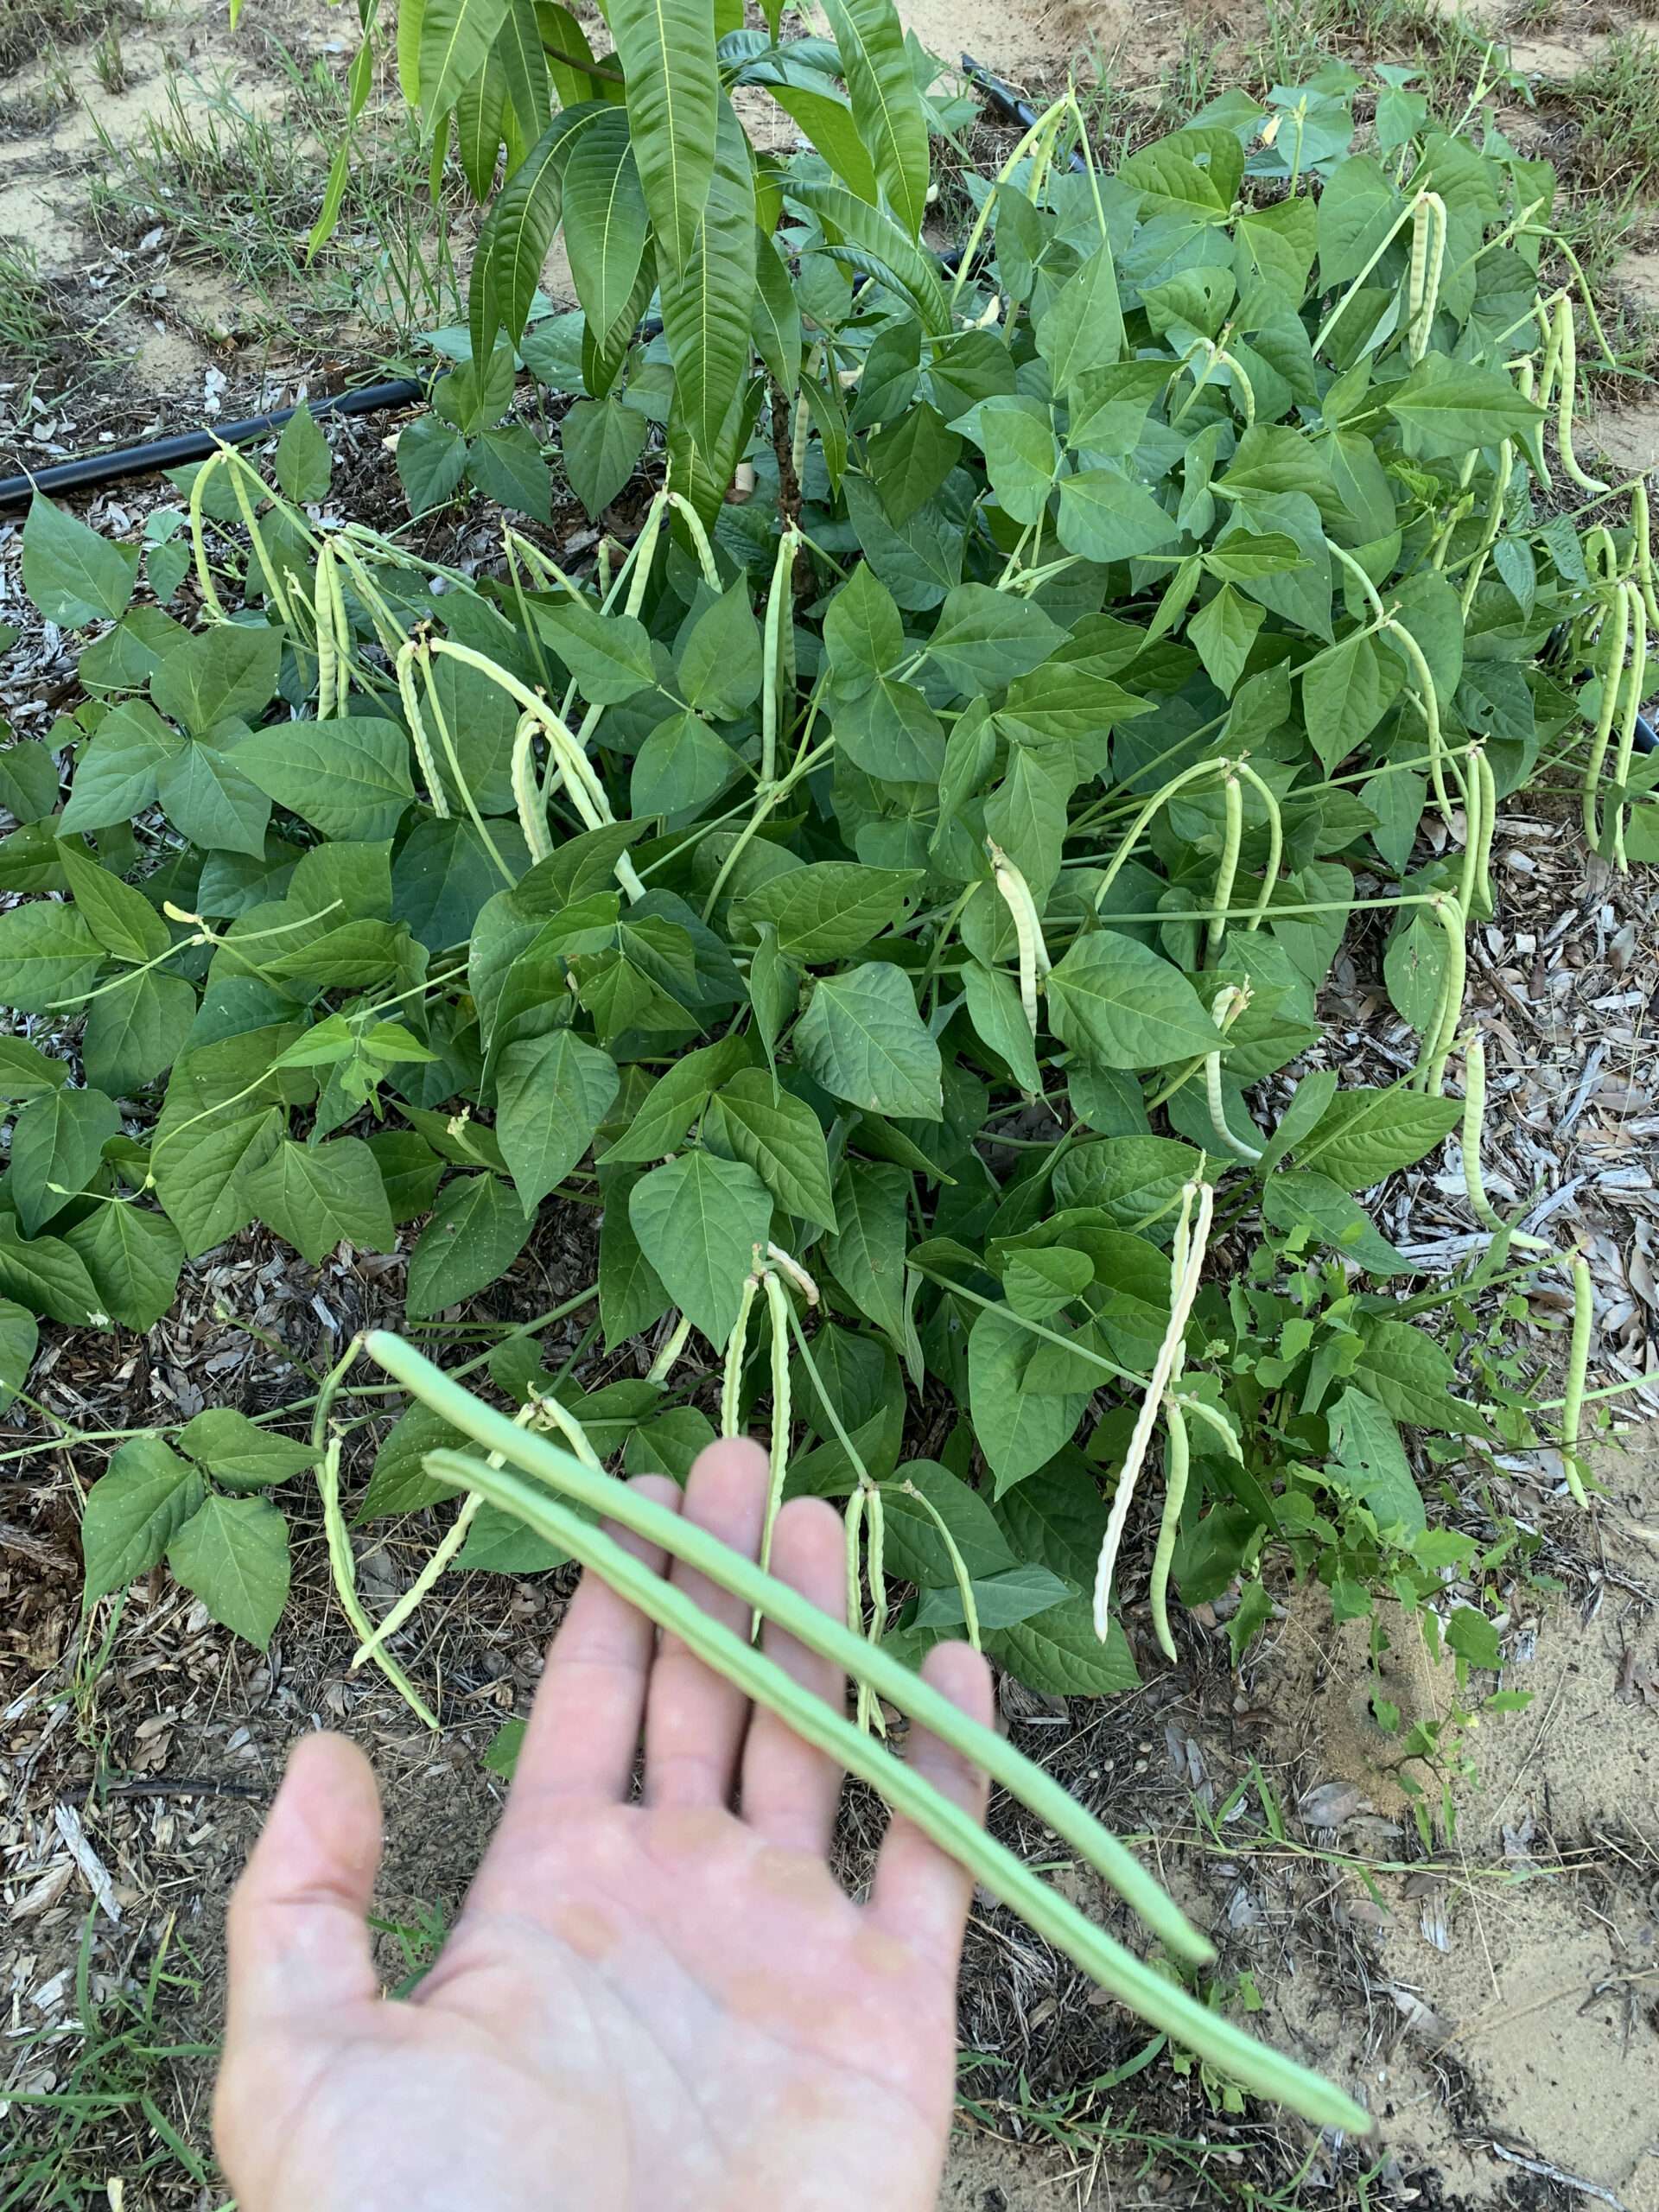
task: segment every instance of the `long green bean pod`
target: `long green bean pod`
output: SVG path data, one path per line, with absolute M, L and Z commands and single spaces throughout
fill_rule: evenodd
M 1581 1253 L 1574 1252 L 1571 1264 L 1574 1300 L 1569 1362 L 1562 1411 L 1562 1447 L 1565 1473 L 1571 1495 L 1580 1507 L 1587 1508 L 1588 1500 L 1577 1460 L 1593 1321 L 1593 1291 L 1587 1263 Z
M 1173 1952 L 1198 1964 L 1213 1952 L 1132 1854 L 1062 1787 L 990 1729 L 965 1720 L 950 1701 L 889 1654 L 817 1611 L 749 1560 L 629 1485 L 592 1468 L 545 1438 L 518 1428 L 507 1415 L 480 1401 L 397 1336 L 377 1330 L 364 1340 L 369 1356 L 448 1424 L 575 1503 L 605 1515 L 764 1612 L 813 1651 L 870 1681 L 878 1695 L 970 1757 L 1099 1872 Z
M 1023 874 L 993 841 L 987 839 L 987 849 L 992 861 L 995 886 L 1007 906 L 1015 929 L 1021 1005 L 1033 1038 L 1038 1034 L 1039 1021 L 1038 997 L 1040 978 L 1047 976 L 1051 965 L 1035 902 Z
M 1508 487 L 1514 471 L 1514 442 L 1505 438 L 1499 446 L 1491 494 L 1484 524 L 1483 539 L 1470 566 L 1459 598 L 1465 621 L 1505 516 Z
M 1557 442 L 1564 470 L 1572 481 L 1592 494 L 1603 493 L 1610 488 L 1601 480 L 1590 475 L 1578 461 L 1573 446 L 1573 414 L 1577 393 L 1575 323 L 1571 299 L 1564 291 L 1557 299 L 1556 319 L 1560 366 L 1557 396 Z
M 372 1645 L 375 1633 L 357 1593 L 355 1561 L 340 1497 L 340 1443 L 332 1440 L 318 1465 L 317 1479 L 323 1514 L 326 1545 L 333 1583 L 346 1618 L 363 1645 Z M 371 1656 L 419 1720 L 435 1732 L 440 1724 L 402 1668 L 382 1649 L 376 1647 Z
M 1481 912 L 1489 918 L 1495 911 L 1495 897 L 1491 871 L 1491 860 L 1497 803 L 1495 772 L 1484 747 L 1478 748 L 1477 772 L 1480 782 L 1481 834 L 1477 863 L 1476 880 Z
M 1485 1190 L 1482 1159 L 1486 1083 L 1486 1071 L 1483 1039 L 1476 1033 L 1470 1035 L 1465 1048 L 1465 1101 L 1460 1141 L 1465 1192 L 1471 1212 L 1483 1227 L 1499 1236 L 1508 1228 L 1498 1215 Z M 1510 1229 L 1510 1243 L 1518 1248 L 1545 1254 L 1554 1249 L 1547 1241 Z
M 194 570 L 202 601 L 216 623 L 229 620 L 214 583 L 207 551 L 204 500 L 207 484 L 213 472 L 222 465 L 226 449 L 221 448 L 200 465 L 191 484 L 188 512 Z
M 1180 1518 L 1189 1480 L 1190 1451 L 1188 1433 L 1180 1406 L 1171 1396 L 1165 1409 L 1166 1435 L 1165 1501 L 1153 1567 L 1149 1598 L 1154 1631 L 1160 1650 L 1173 1664 L 1179 1656 L 1169 1624 L 1167 1602 L 1169 1580 Z
M 692 539 L 703 581 L 713 590 L 719 594 L 722 587 L 715 556 L 705 527 L 691 502 L 677 491 L 671 490 L 667 496 L 669 505 L 679 516 Z
M 1116 876 L 1128 860 L 1140 836 L 1161 808 L 1183 788 L 1205 777 L 1217 774 L 1231 775 L 1240 772 L 1243 764 L 1225 759 L 1201 760 L 1174 775 L 1143 802 L 1136 812 L 1095 890 L 1091 904 L 1098 913 Z
M 769 1444 L 769 1479 L 760 1554 L 761 1567 L 769 1568 L 774 1526 L 782 1502 L 788 1463 L 791 1407 L 789 1363 L 790 1335 L 786 1292 L 778 1274 L 768 1268 L 764 1277 L 771 1326 L 772 1421 Z
M 395 660 L 395 673 L 404 714 L 430 805 L 438 819 L 451 818 L 448 801 L 428 733 L 415 678 L 415 662 L 427 658 L 429 650 L 424 639 L 413 636 L 406 640 Z
M 434 1472 L 480 1491 L 485 1498 L 560 1547 L 734 1685 L 868 1784 L 1103 1987 L 1247 2089 L 1294 2107 L 1313 2123 L 1363 2133 L 1373 2125 L 1365 2110 L 1325 2080 L 1255 2041 L 1107 1935 L 990 1836 L 979 1822 L 743 1638 L 709 1616 L 687 1592 L 656 1573 L 609 1535 L 533 1486 L 457 1452 L 436 1452 L 429 1460 Z M 772 1584 L 767 1618 L 813 1649 L 833 1623 L 785 1586 Z M 978 1762 L 982 1739 L 1000 1740 L 969 1720 L 948 1700 L 939 1696 L 925 1725 L 950 1747 Z M 840 1629 L 866 1669 L 880 1656 Z M 667 1523 L 680 1517 L 658 1506 L 653 1510 Z
M 1458 895 L 1460 906 L 1466 915 L 1473 911 L 1482 846 L 1484 791 L 1479 769 L 1484 758 L 1484 747 L 1478 743 L 1471 747 L 1465 763 L 1467 770 L 1465 811 L 1465 839 Z
M 1235 773 L 1227 775 L 1223 786 L 1224 811 L 1223 840 L 1213 901 L 1216 911 L 1206 930 L 1205 963 L 1215 963 L 1227 929 L 1227 911 L 1230 906 L 1242 845 L 1243 831 L 1243 792 L 1239 777 Z
M 335 664 L 338 645 L 329 573 L 334 560 L 330 542 L 325 539 L 318 553 L 312 608 L 315 624 L 317 664 L 316 719 L 327 720 L 334 711 L 336 696 Z
M 1630 601 L 1622 587 L 1615 592 L 1603 632 L 1605 644 L 1596 725 L 1584 772 L 1581 798 L 1581 817 L 1585 837 L 1593 851 L 1600 849 L 1599 792 L 1601 774 L 1622 693 L 1629 633 Z
M 742 1287 L 738 1313 L 725 1350 L 720 1404 L 721 1435 L 728 1438 L 741 1434 L 741 1400 L 742 1376 L 750 1320 L 760 1283 L 759 1274 L 752 1272 L 746 1276 Z
M 866 1633 L 870 1647 L 880 1647 L 885 1632 L 887 1602 L 885 1568 L 885 1510 L 880 1488 L 873 1483 L 867 1489 L 865 1560 L 870 1611 Z M 886 1730 L 876 1694 L 868 1680 L 859 1679 L 856 1697 L 856 1726 L 861 1732 L 874 1728 L 885 1737 Z
M 1413 207 L 1413 240 L 1408 276 L 1407 351 L 1413 363 L 1420 362 L 1427 348 L 1439 299 L 1446 237 L 1446 210 L 1440 194 L 1426 190 L 1419 194 Z
M 776 780 L 779 720 L 783 708 L 783 643 L 786 626 L 792 625 L 792 585 L 795 563 L 801 541 L 799 531 L 792 523 L 785 529 L 780 538 L 767 599 L 763 638 L 762 738 L 760 782 L 763 790 Z
M 645 521 L 628 556 L 632 567 L 624 611 L 627 615 L 636 619 L 644 602 L 669 496 L 666 491 L 659 491 L 653 498 L 646 512 Z
M 1424 1091 L 1441 1094 L 1445 1066 L 1454 1042 L 1461 1011 L 1466 973 L 1466 920 L 1457 900 L 1448 894 L 1433 898 L 1428 909 L 1440 925 L 1446 941 L 1446 957 L 1435 1022 L 1426 1038 L 1416 1077 Z
M 1621 793 L 1628 782 L 1641 706 L 1645 692 L 1648 652 L 1646 612 L 1639 584 L 1634 578 L 1627 578 L 1621 588 L 1630 618 L 1630 649 L 1624 680 L 1618 741 L 1614 770 L 1614 784 Z M 1623 872 L 1629 868 L 1625 849 L 1625 831 L 1629 804 L 1621 796 L 1614 800 L 1611 853 L 1615 865 Z
M 516 811 L 532 864 L 550 856 L 553 848 L 543 804 L 542 785 L 537 772 L 533 747 L 540 726 L 536 717 L 527 712 L 521 715 L 516 726 L 511 762 L 511 779 Z
M 1390 617 L 1384 626 L 1385 633 L 1396 641 L 1413 671 L 1418 690 L 1420 708 L 1424 718 L 1432 786 L 1443 822 L 1450 829 L 1452 810 L 1444 773 L 1445 753 L 1438 698 L 1433 675 L 1421 645 L 1408 628 L 1395 617 Z
M 1178 1231 L 1178 1250 L 1185 1240 L 1188 1219 L 1192 1219 L 1190 1243 L 1185 1245 L 1179 1281 L 1175 1287 L 1170 1319 L 1155 1360 L 1120 1473 L 1097 1563 L 1093 1597 L 1093 1620 L 1097 1638 L 1106 1643 L 1110 1630 L 1109 1604 L 1116 1562 L 1141 1470 L 1166 1392 L 1182 1362 L 1186 1326 L 1198 1292 L 1213 1211 L 1214 1185 L 1205 1183 L 1184 1190 L 1181 1224 Z M 1192 1218 L 1192 1197 L 1197 1196 L 1196 1218 Z
M 1222 1085 L 1222 1058 L 1219 1047 L 1205 1058 L 1205 1070 L 1207 1105 L 1212 1128 L 1218 1140 L 1237 1155 L 1253 1163 L 1262 1157 L 1261 1150 L 1234 1134 L 1227 1120 L 1226 1103 Z M 1217 995 L 1210 1010 L 1219 1031 L 1224 1033 L 1249 1002 L 1249 989 L 1227 984 Z
M 1640 586 L 1647 620 L 1656 635 L 1659 637 L 1659 596 L 1656 595 L 1655 569 L 1650 536 L 1649 493 L 1645 476 L 1638 476 L 1632 486 L 1630 499 L 1632 537 L 1632 571 Z
M 946 1553 L 963 1610 L 965 1630 L 969 1643 L 976 1650 L 982 1649 L 980 1624 L 971 1578 L 958 1546 L 938 1506 L 908 1478 L 899 1486 L 902 1493 L 914 1501 L 931 1521 Z

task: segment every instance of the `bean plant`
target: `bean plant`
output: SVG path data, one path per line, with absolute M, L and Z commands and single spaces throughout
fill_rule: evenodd
M 23 582 L 48 620 L 87 633 L 74 713 L 0 754 L 0 997 L 32 1022 L 0 1045 L 13 1135 L 0 1204 L 0 1376 L 24 1402 L 39 1328 L 142 1333 L 173 1308 L 182 1268 L 258 1224 L 313 1265 L 340 1249 L 404 1256 L 404 1313 L 451 1362 L 564 1464 L 680 1476 L 717 1430 L 769 1436 L 772 1500 L 805 1491 L 845 1501 L 850 1616 L 869 1653 L 856 1719 L 879 1732 L 895 1664 L 962 1633 L 1040 1691 L 1110 1695 L 1176 1656 L 1180 1608 L 1219 1602 L 1242 1658 L 1287 1571 L 1325 1586 L 1338 1618 L 1394 1596 L 1470 1670 L 1499 1663 L 1485 1579 L 1533 1538 L 1446 1526 L 1443 1471 L 1495 1448 L 1558 1444 L 1579 1499 L 1593 1316 L 1586 1263 L 1491 1201 L 1480 1166 L 1484 1068 L 1463 1012 L 1467 933 L 1493 914 L 1492 833 L 1511 793 L 1562 789 L 1613 867 L 1659 858 L 1652 762 L 1636 745 L 1655 598 L 1643 486 L 1596 481 L 1573 446 L 1579 346 L 1606 343 L 1553 215 L 1554 172 L 1515 151 L 1479 104 L 1445 123 L 1392 71 L 1357 143 L 1345 67 L 1258 104 L 1233 93 L 1103 175 L 1067 93 L 967 195 L 956 251 L 923 239 L 933 131 L 953 114 L 885 0 L 825 0 L 833 38 L 783 41 L 699 5 L 612 5 L 603 57 L 559 5 L 405 0 L 397 30 L 403 80 L 489 204 L 451 367 L 397 453 L 417 517 L 473 482 L 500 506 L 499 559 L 474 575 L 341 512 L 322 435 L 302 410 L 266 461 L 221 448 L 130 549 L 37 498 L 23 532 Z M 459 1395 L 420 1386 L 404 1408 L 353 1354 L 316 1397 L 118 1433 L 84 1517 L 89 1605 L 165 1562 L 227 1627 L 264 1646 L 289 1585 L 283 1484 L 315 1472 L 336 1582 L 371 1660 L 435 1724 L 407 1630 L 441 1575 L 535 1573 L 593 1553 L 580 1501 L 467 1459 Z M 1476 1250 L 1434 1276 L 1386 1238 L 1363 1195 L 1457 1140 Z M 432 1533 L 429 1565 L 378 1627 L 356 1593 L 340 1443 L 371 1447 L 352 1517 Z M 508 1324 L 496 1291 L 552 1214 L 593 1225 L 594 1281 L 552 1311 Z M 1344 948 L 1392 1002 L 1390 1082 L 1349 1081 L 1320 995 Z M 541 444 L 508 410 L 524 369 L 556 396 L 562 475 L 604 529 L 580 568 L 560 558 Z M 1576 1301 L 1563 1395 L 1506 1332 L 1539 1275 Z M 810 143 L 797 156 L 756 153 L 738 116 L 770 97 Z M 536 285 L 562 218 L 580 308 L 552 314 Z

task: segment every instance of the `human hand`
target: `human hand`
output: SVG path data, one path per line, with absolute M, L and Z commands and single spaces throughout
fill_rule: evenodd
M 827 1865 L 842 1777 L 832 1763 L 742 1695 L 588 1576 L 553 1643 L 500 1824 L 440 1959 L 405 2003 L 381 1996 L 365 1923 L 381 1853 L 378 1789 L 364 1755 L 334 1735 L 302 1738 L 230 1906 L 229 2022 L 213 2113 L 216 2141 L 241 2212 L 929 2212 L 936 2199 L 953 2101 L 956 1971 L 971 1883 L 960 1867 L 902 1820 L 887 1836 L 867 1906 L 847 1899 Z M 700 1454 L 683 1496 L 657 1477 L 637 1485 L 752 1556 L 759 1548 L 766 1461 L 753 1444 L 730 1440 Z M 798 1499 L 778 1516 L 772 1569 L 826 1611 L 844 1616 L 845 1576 L 840 1517 L 823 1500 Z M 976 1718 L 989 1718 L 989 1671 L 965 1645 L 931 1653 L 928 1675 Z M 912 1731 L 911 1763 L 957 1802 L 982 1810 L 983 1777 L 933 1738 Z M 846 1686 L 833 1669 L 767 1624 L 767 1651 L 839 1708 Z M 744 1631 L 749 1609 L 676 1562 L 671 1575 L 710 1613 Z M 627 1802 L 643 1728 L 644 1802 Z

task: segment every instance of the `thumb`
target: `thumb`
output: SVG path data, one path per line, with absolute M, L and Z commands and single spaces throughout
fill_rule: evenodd
M 295 2022 L 298 2017 L 378 1996 L 365 1918 L 381 1855 L 381 1821 L 378 1792 L 372 1769 L 362 1752 L 341 1736 L 315 1732 L 296 1745 L 271 1812 L 234 1891 L 227 1915 L 228 1986 L 227 2050 L 245 2037 Z

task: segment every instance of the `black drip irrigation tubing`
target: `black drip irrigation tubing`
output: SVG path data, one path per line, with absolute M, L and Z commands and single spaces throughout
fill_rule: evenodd
M 223 445 L 239 445 L 280 430 L 298 410 L 289 406 L 220 425 L 153 441 L 138 446 L 101 452 L 0 480 L 0 507 L 21 504 L 38 491 L 43 493 L 80 489 L 133 476 L 153 474 L 211 457 Z M 397 378 L 306 402 L 312 416 L 372 413 L 426 399 L 433 379 Z
M 0 480 L 0 508 L 22 504 L 38 493 L 72 491 L 206 460 L 224 445 L 239 445 L 280 430 L 298 410 L 290 407 L 130 448 L 96 454 Z M 372 414 L 429 399 L 432 379 L 395 378 L 307 403 L 312 416 Z M 1004 82 L 965 52 L 959 56 L 961 71 L 1003 118 L 1028 131 L 1039 120 L 1036 111 Z M 1636 719 L 1636 746 L 1645 753 L 1659 751 L 1659 733 L 1640 713 Z M 1080 149 L 1074 149 L 1069 159 L 1072 171 L 1085 173 L 1089 166 Z M 661 326 L 654 318 L 642 327 L 645 335 L 654 335 Z M 958 256 L 947 253 L 944 264 L 954 271 Z

